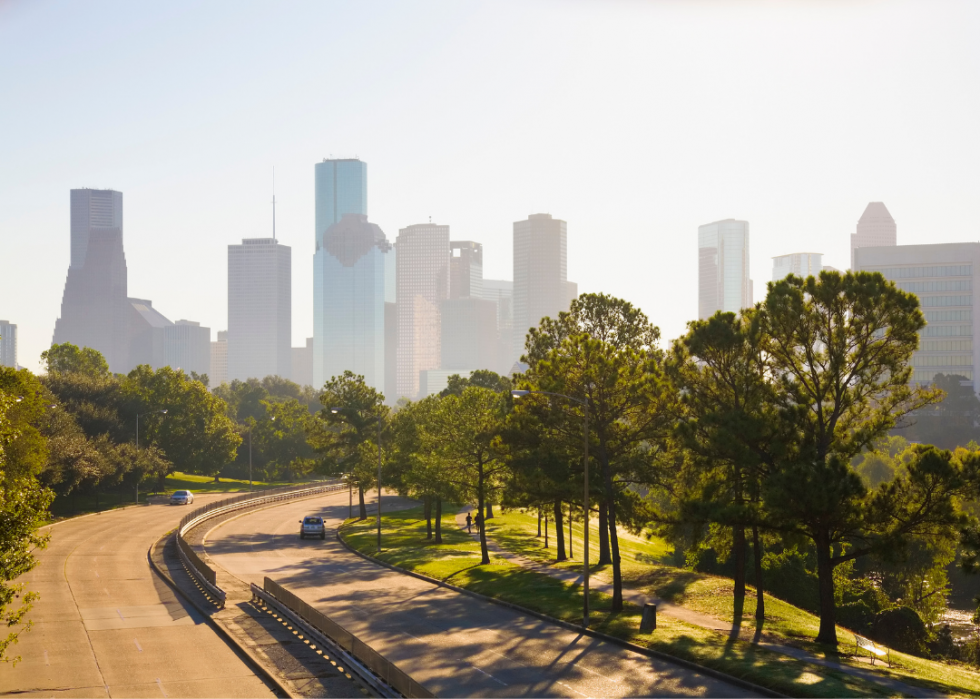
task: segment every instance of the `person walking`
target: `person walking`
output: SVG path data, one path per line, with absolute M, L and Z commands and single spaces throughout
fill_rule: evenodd
M 472 528 L 472 523 L 473 519 L 470 513 L 467 513 L 466 518 L 466 524 L 468 533 L 472 533 L 471 526 Z
M 483 518 L 482 514 L 478 511 L 474 519 L 474 521 L 479 531 L 481 530 L 483 522 Z

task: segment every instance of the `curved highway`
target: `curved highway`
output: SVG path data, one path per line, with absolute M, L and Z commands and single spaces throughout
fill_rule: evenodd
M 20 580 L 42 595 L 28 616 L 35 624 L 8 652 L 24 659 L 15 666 L 5 665 L 0 670 L 0 693 L 26 696 L 107 697 L 274 697 L 274 693 L 191 607 L 176 595 L 149 567 L 146 551 L 166 532 L 174 528 L 188 509 L 161 504 L 117 510 L 66 521 L 50 528 L 51 542 L 46 550 L 39 552 L 40 565 Z M 219 496 L 201 496 L 199 505 Z
M 229 521 L 208 533 L 205 544 L 212 560 L 243 581 L 261 584 L 265 575 L 274 579 L 340 623 L 439 696 L 750 696 L 745 689 L 661 660 L 653 659 L 495 604 L 476 599 L 379 566 L 347 551 L 335 539 L 335 528 L 347 514 L 347 493 L 271 507 Z M 327 540 L 297 538 L 298 520 L 312 512 L 322 513 L 328 526 Z

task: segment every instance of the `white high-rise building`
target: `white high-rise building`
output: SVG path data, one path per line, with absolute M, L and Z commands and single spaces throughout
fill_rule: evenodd
M 707 319 L 719 311 L 737 313 L 753 304 L 753 291 L 749 265 L 749 222 L 727 219 L 698 227 L 699 281 L 698 318 Z
M 856 265 L 855 250 L 864 247 L 897 246 L 897 224 L 885 206 L 882 202 L 870 202 L 858 222 L 855 233 L 851 235 L 851 270 L 857 269 Z
M 426 223 L 409 226 L 400 230 L 396 242 L 396 283 L 397 289 L 398 345 L 396 363 L 396 388 L 398 396 L 414 399 L 419 393 L 420 371 L 439 368 L 441 348 L 440 337 L 441 327 L 440 304 L 449 297 L 449 269 L 450 253 L 449 226 Z
M 12 324 L 5 320 L 0 320 L 0 366 L 17 368 L 17 324 Z
M 224 383 L 228 383 L 227 342 L 227 331 L 217 331 L 217 341 L 211 342 L 210 368 L 209 375 L 209 384 L 212 389 Z
M 243 239 L 242 245 L 228 245 L 228 380 L 260 378 L 273 374 L 287 379 L 291 374 L 291 249 L 273 238 Z
M 553 218 L 550 214 L 532 214 L 525 220 L 513 223 L 513 318 L 512 355 L 506 359 L 516 361 L 523 353 L 528 329 L 537 326 L 544 317 L 556 318 L 559 313 L 568 309 L 570 303 L 577 295 L 577 286 L 567 280 L 567 225 L 565 221 Z
M 823 269 L 821 253 L 792 253 L 790 254 L 773 257 L 773 272 L 772 281 L 778 281 L 783 279 L 790 274 L 806 279 L 809 276 L 817 277 Z

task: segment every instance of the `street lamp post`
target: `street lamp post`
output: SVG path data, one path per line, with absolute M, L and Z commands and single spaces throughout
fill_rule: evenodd
M 589 623 L 589 501 L 589 423 L 589 404 L 587 399 L 581 399 L 563 394 L 544 391 L 520 390 L 512 390 L 511 395 L 515 398 L 523 397 L 533 393 L 560 397 L 583 406 L 583 469 L 584 483 L 583 506 L 583 589 L 584 593 L 583 604 L 583 628 L 587 628 Z
M 138 466 L 139 446 L 139 421 L 140 415 L 138 412 L 136 415 L 136 460 Z M 140 477 L 137 473 L 136 484 L 136 498 L 135 503 L 139 504 L 139 483 Z M 161 410 L 153 411 L 148 414 L 165 414 L 168 412 L 166 408 Z M 144 413 L 145 415 L 149 413 Z
M 378 434 L 378 466 L 377 481 L 378 495 L 377 518 L 377 553 L 381 553 L 381 501 L 382 455 L 381 439 L 382 433 L 382 415 L 377 415 L 376 419 Z M 332 407 L 330 410 L 332 414 L 341 415 L 345 408 L 337 407 Z M 351 500 L 352 498 L 352 490 L 351 492 Z

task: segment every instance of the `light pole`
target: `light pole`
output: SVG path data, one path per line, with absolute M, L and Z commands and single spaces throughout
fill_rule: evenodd
M 381 553 L 381 489 L 382 467 L 382 449 L 381 445 L 382 427 L 382 415 L 375 416 L 377 425 L 378 435 L 378 471 L 377 475 L 378 487 L 377 531 L 377 553 Z M 329 409 L 332 414 L 341 415 L 345 408 L 337 407 L 333 407 Z
M 139 421 L 140 415 L 138 412 L 136 415 L 136 461 L 138 467 L 139 447 Z M 137 473 L 136 482 L 136 497 L 135 504 L 139 504 L 139 483 L 141 476 Z M 160 410 L 152 411 L 149 413 L 144 413 L 144 415 L 151 414 L 166 414 L 168 409 L 162 409 Z
M 583 607 L 583 628 L 587 628 L 589 623 L 589 483 L 589 454 L 588 450 L 589 440 L 589 404 L 587 399 L 581 399 L 563 394 L 544 391 L 520 390 L 512 390 L 511 395 L 515 398 L 523 397 L 533 393 L 538 394 L 560 397 L 583 406 L 583 468 L 584 484 L 583 507 L 583 588 L 584 592 Z

